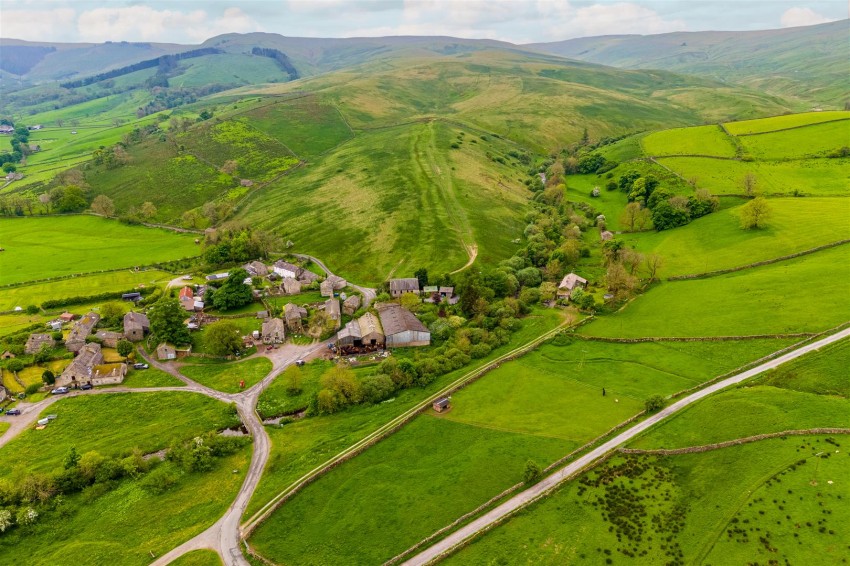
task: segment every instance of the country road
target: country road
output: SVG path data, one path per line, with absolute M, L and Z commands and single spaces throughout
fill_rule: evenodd
M 751 369 L 730 377 L 696 392 L 680 400 L 615 437 L 524 491 L 520 493 L 403 563 L 403 566 L 419 566 L 432 563 L 458 545 L 484 530 L 558 486 L 562 482 L 574 476 L 618 447 L 652 426 L 660 422 L 695 402 L 725 388 L 739 383 L 834 342 L 850 336 L 850 328 L 848 328 L 771 360 Z

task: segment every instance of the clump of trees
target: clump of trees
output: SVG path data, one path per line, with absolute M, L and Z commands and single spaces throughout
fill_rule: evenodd
M 271 234 L 240 223 L 229 223 L 216 230 L 208 232 L 205 237 L 203 258 L 206 264 L 212 268 L 223 265 L 243 262 L 258 258 L 267 258 L 269 253 L 280 246 L 279 238 Z
M 219 310 L 224 311 L 235 309 L 253 302 L 253 295 L 251 286 L 243 282 L 248 276 L 247 272 L 242 268 L 238 268 L 230 271 L 228 276 L 219 288 L 208 287 L 205 300 Z
M 660 182 L 652 173 L 644 176 L 639 172 L 632 170 L 620 176 L 616 184 L 617 188 L 628 195 L 629 203 L 621 218 L 630 231 L 643 229 L 651 218 L 654 228 L 659 231 L 673 228 L 687 224 L 692 220 L 716 211 L 720 200 L 705 189 L 697 189 L 694 194 L 689 196 L 677 195 L 667 188 L 660 186 Z
M 163 296 L 151 306 L 148 312 L 151 334 L 156 342 L 168 342 L 176 345 L 189 343 L 190 339 L 188 331 L 183 322 L 185 318 L 185 311 L 176 298 Z
M 206 327 L 205 333 L 204 342 L 210 354 L 221 357 L 226 357 L 234 355 L 240 351 L 242 347 L 241 333 L 239 329 L 233 322 L 226 320 L 219 320 Z

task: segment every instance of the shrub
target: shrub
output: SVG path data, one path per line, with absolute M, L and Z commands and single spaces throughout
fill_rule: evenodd
M 665 399 L 660 395 L 653 395 L 645 400 L 645 408 L 646 412 L 650 413 L 654 413 L 659 411 L 665 407 L 666 403 Z
M 171 489 L 178 484 L 180 477 L 178 470 L 172 465 L 167 463 L 158 466 L 151 472 L 140 482 L 140 486 L 145 490 L 155 495 L 160 495 Z
M 532 460 L 528 460 L 526 464 L 523 476 L 524 482 L 527 484 L 532 484 L 537 482 L 541 478 L 542 474 L 542 470 L 536 462 Z

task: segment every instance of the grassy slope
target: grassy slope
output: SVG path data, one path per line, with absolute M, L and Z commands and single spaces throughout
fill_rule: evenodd
M 51 282 L 9 288 L 0 290 L 0 310 L 10 310 L 17 306 L 36 305 L 48 300 L 79 296 L 87 296 L 107 292 L 116 292 L 133 289 L 143 285 L 149 287 L 163 284 L 174 278 L 173 274 L 157 270 L 152 270 L 137 272 L 129 269 L 125 271 L 113 272 Z
M 792 114 L 752 120 L 748 120 L 725 124 L 724 127 L 733 135 L 757 134 L 802 126 L 836 120 L 842 120 L 850 118 L 850 112 L 844 111 L 827 111 L 825 112 L 815 112 Z
M 595 321 L 580 331 L 589 335 L 630 337 L 635 336 L 688 336 L 743 335 L 773 333 L 815 332 L 825 330 L 850 319 L 850 304 L 840 299 L 846 294 L 846 282 L 850 272 L 850 246 L 842 246 L 780 263 L 706 279 L 671 282 L 658 285 L 614 315 Z
M 735 144 L 724 131 L 717 125 L 710 125 L 681 129 L 665 130 L 653 133 L 643 138 L 641 142 L 644 152 L 650 156 L 679 155 L 704 155 L 720 157 L 734 157 L 736 152 Z
M 242 217 L 247 221 L 282 232 L 283 238 L 294 241 L 296 250 L 314 254 L 335 267 L 334 271 L 360 283 L 379 283 L 392 272 L 402 275 L 423 266 L 438 274 L 462 267 L 467 261 L 466 244 L 479 244 L 479 260 L 490 262 L 510 256 L 516 247 L 510 241 L 519 234 L 526 190 L 518 181 L 515 169 L 488 161 L 484 153 L 505 154 L 505 145 L 497 141 L 465 143 L 457 150 L 448 150 L 451 143 L 458 138 L 458 131 L 438 121 L 370 132 L 339 148 L 333 155 L 322 157 L 314 164 L 270 185 L 249 203 Z
M 741 143 L 751 155 L 759 159 L 781 159 L 794 158 L 802 156 L 815 157 L 823 156 L 834 150 L 850 145 L 850 119 L 803 127 L 784 131 L 739 137 Z
M 684 227 L 668 231 L 625 234 L 620 238 L 641 252 L 654 252 L 662 256 L 664 263 L 660 273 L 665 276 L 699 273 L 738 266 L 791 254 L 850 237 L 850 225 L 846 222 L 850 211 L 850 199 L 814 198 L 778 198 L 770 200 L 771 216 L 767 226 L 758 230 L 741 230 L 739 222 L 740 206 L 724 209 L 695 221 Z
M 239 384 L 241 380 L 245 380 L 245 388 L 251 387 L 271 371 L 272 365 L 268 358 L 260 357 L 235 363 L 215 364 L 191 366 L 184 366 L 180 368 L 181 373 L 194 380 L 206 386 L 223 392 L 234 393 L 241 391 Z
M 0 476 L 8 476 L 17 468 L 23 466 L 29 471 L 49 471 L 61 466 L 62 460 L 69 449 L 74 446 L 80 454 L 94 449 L 105 455 L 118 455 L 137 447 L 147 453 L 166 447 L 173 440 L 183 440 L 207 431 L 232 425 L 232 417 L 226 414 L 227 407 L 221 403 L 194 393 L 161 392 L 148 393 L 88 395 L 59 401 L 45 410 L 44 414 L 55 414 L 59 417 L 44 430 L 27 430 L 4 446 L 0 453 L 8 456 L 0 460 Z
M 89 216 L 70 216 L 66 217 L 13 219 L 0 220 L 0 229 L 4 236 L 0 275 L 0 283 L 10 283 L 125 266 L 142 265 L 197 255 L 199 251 L 191 235 L 179 234 L 170 231 L 123 225 L 116 221 Z
M 171 563 L 173 566 L 222 566 L 222 560 L 216 552 L 209 550 L 197 550 L 186 554 Z
M 415 419 L 412 424 L 316 482 L 277 512 L 258 530 L 252 541 L 263 555 L 280 562 L 324 563 L 332 559 L 368 563 L 386 560 L 517 481 L 528 457 L 546 465 L 640 411 L 644 398 L 655 393 L 667 394 L 692 386 L 745 361 L 779 348 L 784 343 L 771 341 L 707 348 L 702 344 L 665 344 L 617 345 L 569 341 L 564 345 L 548 344 L 518 360 L 507 363 L 451 397 L 453 408 L 443 415 L 426 414 Z M 345 541 L 345 546 L 327 544 L 327 535 Z M 381 536 L 377 529 L 389 527 L 392 537 Z

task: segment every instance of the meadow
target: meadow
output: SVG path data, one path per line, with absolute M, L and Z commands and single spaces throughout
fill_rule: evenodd
M 570 341 L 562 336 L 515 361 L 508 362 L 452 396 L 452 408 L 443 415 L 429 412 L 416 418 L 412 423 L 312 484 L 268 519 L 251 538 L 260 553 L 278 562 L 325 563 L 335 558 L 351 562 L 368 563 L 384 561 L 520 480 L 527 459 L 546 465 L 643 410 L 643 399 L 653 394 L 668 394 L 693 386 L 737 365 L 781 347 L 784 342 L 768 341 L 745 344 L 730 343 L 711 349 L 701 344 L 649 344 L 625 345 Z M 343 505 L 350 501 L 358 502 L 354 510 Z
M 222 560 L 216 552 L 209 550 L 196 550 L 186 554 L 171 563 L 173 566 L 222 566 Z
M 88 296 L 108 292 L 115 292 L 128 291 L 143 286 L 147 287 L 163 285 L 174 278 L 174 274 L 154 269 L 142 271 L 128 270 L 111 272 L 60 280 L 47 283 L 40 283 L 0 289 L 0 311 L 11 310 L 18 306 L 39 305 L 45 301 L 80 296 Z M 70 310 L 75 310 L 76 306 L 70 306 Z
M 754 158 L 767 160 L 792 159 L 802 157 L 822 157 L 830 152 L 850 145 L 850 119 L 807 126 L 785 131 L 773 132 L 740 137 L 740 143 Z
M 672 129 L 652 133 L 642 138 L 641 145 L 644 153 L 649 156 L 696 155 L 733 158 L 736 154 L 736 144 L 718 125 L 709 125 L 686 128 Z
M 850 272 L 850 246 L 840 246 L 787 261 L 704 279 L 668 282 L 657 285 L 616 313 L 597 320 L 581 329 L 581 333 L 593 336 L 624 337 L 653 336 L 724 336 L 809 332 L 820 332 L 850 319 L 850 304 L 840 299 L 846 292 L 846 282 Z
M 149 369 L 141 370 L 129 369 L 128 373 L 120 387 L 138 388 L 157 387 L 178 387 L 187 385 L 184 382 L 161 370 L 151 367 Z
M 200 253 L 192 235 L 175 233 L 167 230 L 125 225 L 115 221 L 93 216 L 76 215 L 61 217 L 38 217 L 0 220 L 0 230 L 4 235 L 0 274 L 0 284 L 6 284 L 121 267 L 141 266 L 159 262 L 194 256 Z
M 803 159 L 790 161 L 768 162 L 750 162 L 694 157 L 665 157 L 657 159 L 659 163 L 670 168 L 686 179 L 695 179 L 699 188 L 705 188 L 718 195 L 744 195 L 743 179 L 747 174 L 754 174 L 756 179 L 756 191 L 768 196 L 774 195 L 835 196 L 850 196 L 850 159 Z
M 269 418 L 293 413 L 307 408 L 312 398 L 320 389 L 320 378 L 323 373 L 333 366 L 332 362 L 316 360 L 302 367 L 300 387 L 302 392 L 292 396 L 286 391 L 287 385 L 282 375 L 277 377 L 260 395 L 257 405 L 257 412 L 263 418 Z
M 480 537 L 445 561 L 446 565 L 468 564 L 663 563 L 673 561 L 688 564 L 750 563 L 786 555 L 767 552 L 758 537 L 766 537 L 769 544 L 779 539 L 793 545 L 795 563 L 809 563 L 822 556 L 826 563 L 837 563 L 850 539 L 841 525 L 847 521 L 848 509 L 838 498 L 848 494 L 845 484 L 821 498 L 822 487 L 814 487 L 809 483 L 816 468 L 819 480 L 842 477 L 846 454 L 819 461 L 815 454 L 834 447 L 822 436 L 768 440 L 701 453 L 661 457 L 649 456 L 616 456 L 568 483 Z M 745 538 L 749 544 L 736 546 L 734 561 L 720 551 Z M 833 535 L 820 534 L 819 529 L 823 525 L 836 531 Z M 713 547 L 717 553 L 705 557 Z M 794 542 L 798 532 L 801 544 Z
M 362 284 L 376 284 L 392 274 L 401 276 L 423 266 L 438 274 L 462 267 L 468 260 L 467 246 L 478 245 L 478 260 L 489 263 L 510 257 L 517 247 L 510 242 L 519 235 L 527 190 L 517 179 L 515 168 L 488 160 L 488 156 L 508 151 L 502 142 L 479 140 L 439 121 L 380 130 L 364 134 L 313 164 L 281 179 L 249 197 L 247 205 L 238 217 L 261 227 L 278 231 L 284 239 L 294 241 L 296 251 L 310 253 L 333 265 L 336 272 Z M 452 143 L 458 144 L 458 150 L 449 150 Z
M 850 239 L 850 224 L 846 221 L 850 213 L 850 199 L 812 198 L 774 198 L 769 201 L 771 216 L 763 229 L 747 230 L 740 229 L 740 212 L 743 205 L 722 209 L 674 230 L 625 234 L 619 236 L 625 243 L 643 253 L 652 252 L 660 255 L 664 262 L 659 273 L 666 276 L 702 273 L 741 266 L 760 261 L 777 258 L 845 239 Z
M 725 129 L 732 135 L 741 135 L 756 134 L 815 124 L 837 120 L 845 120 L 850 119 L 850 112 L 844 111 L 826 111 L 822 112 L 815 112 L 790 114 L 759 119 L 731 122 L 724 124 Z
M 108 457 L 129 453 L 134 447 L 148 453 L 167 447 L 172 440 L 184 440 L 208 431 L 226 428 L 238 423 L 238 417 L 232 415 L 225 404 L 195 393 L 158 392 L 154 393 L 122 393 L 92 394 L 61 400 L 48 407 L 41 415 L 55 414 L 59 417 L 43 430 L 28 429 L 12 440 L 0 450 L 0 465 L 0 477 L 8 477 L 23 466 L 27 472 L 39 471 L 46 472 L 60 467 L 63 459 L 70 448 L 74 446 L 80 455 L 93 449 Z
M 271 371 L 273 363 L 264 357 L 258 357 L 238 362 L 215 364 L 193 365 L 185 365 L 180 367 L 180 372 L 191 379 L 201 384 L 216 390 L 229 393 L 236 393 L 244 389 L 239 387 L 240 381 L 245 380 L 245 390 L 257 383 Z

